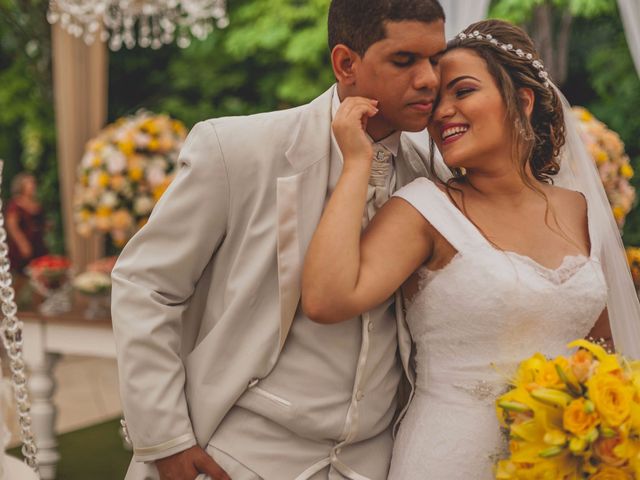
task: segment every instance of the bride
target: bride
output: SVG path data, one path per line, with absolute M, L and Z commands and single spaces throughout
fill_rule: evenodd
M 365 98 L 346 98 L 334 121 L 333 130 L 344 156 L 344 170 L 308 250 L 303 276 L 302 305 L 309 317 L 324 324 L 347 320 L 380 304 L 401 286 L 408 302 L 406 319 L 416 346 L 416 392 L 396 438 L 389 479 L 490 479 L 503 442 L 493 406 L 516 362 L 538 351 L 551 356 L 565 353 L 566 343 L 585 336 L 602 338 L 631 355 L 637 355 L 639 308 L 622 255 L 621 243 L 590 161 L 583 151 L 559 92 L 550 82 L 529 37 L 520 29 L 502 21 L 488 20 L 473 25 L 451 42 L 440 60 L 441 88 L 428 130 L 453 175 L 449 180 L 422 177 L 398 191 L 381 210 L 361 237 L 360 225 L 373 151 L 362 127 L 377 111 L 376 102 Z

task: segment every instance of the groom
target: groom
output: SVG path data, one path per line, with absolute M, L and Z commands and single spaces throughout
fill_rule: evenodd
M 332 0 L 329 15 L 329 43 L 337 84 L 308 105 L 288 110 L 250 116 L 209 120 L 195 125 L 179 157 L 179 173 L 155 209 L 147 225 L 127 244 L 114 270 L 112 312 L 117 346 L 123 408 L 135 454 L 126 479 L 192 480 L 205 478 L 243 480 L 344 479 L 385 480 L 392 450 L 392 424 L 400 407 L 396 395 L 403 373 L 413 379 L 407 364 L 411 343 L 400 312 L 397 321 L 392 301 L 349 322 L 328 326 L 313 324 L 299 308 L 301 264 L 324 205 L 341 172 L 342 158 L 329 126 L 342 98 L 358 95 L 378 100 L 379 113 L 366 125 L 376 151 L 370 184 L 368 207 L 362 219 L 365 224 L 394 190 L 427 172 L 424 147 L 414 144 L 402 131 L 418 132 L 425 128 L 439 82 L 435 59 L 444 48 L 444 14 L 437 0 Z

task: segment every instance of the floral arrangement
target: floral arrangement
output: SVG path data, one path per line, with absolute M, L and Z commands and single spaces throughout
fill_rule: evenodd
M 75 199 L 75 220 L 78 232 L 85 237 L 96 231 L 109 233 L 115 245 L 121 248 L 135 232 L 145 224 L 155 204 L 173 179 L 177 158 L 187 133 L 186 129 L 182 123 L 165 115 L 155 115 L 145 111 L 140 111 L 133 116 L 122 118 L 109 125 L 87 144 L 86 150 L 80 164 Z
M 579 122 L 583 139 L 596 164 L 615 218 L 620 228 L 624 225 L 625 218 L 633 206 L 636 197 L 634 188 L 628 180 L 635 175 L 629 159 L 624 150 L 624 145 L 618 134 L 607 128 L 605 124 L 599 121 L 587 110 L 581 107 L 574 107 L 573 110 Z
M 576 340 L 568 346 L 581 348 L 568 358 L 561 356 L 549 361 L 539 353 L 522 362 L 519 366 L 511 389 L 496 401 L 498 418 L 508 433 L 510 458 L 498 462 L 496 478 L 501 480 L 516 479 L 591 480 L 630 480 L 640 478 L 640 362 L 630 362 L 617 355 L 608 353 L 600 345 L 584 340 Z
M 43 295 L 47 295 L 51 292 L 61 288 L 68 282 L 70 274 L 71 264 L 70 260 L 66 257 L 53 255 L 46 255 L 34 259 L 27 265 L 27 272 L 32 283 L 37 290 Z
M 109 275 L 101 272 L 91 271 L 87 271 L 76 276 L 73 281 L 73 287 L 78 291 L 86 295 L 103 295 L 109 293 L 111 289 L 111 279 Z
M 640 247 L 626 247 L 626 254 L 632 277 L 636 290 L 640 290 Z
M 111 289 L 111 272 L 117 259 L 116 255 L 97 260 L 87 265 L 86 271 L 76 276 L 73 281 L 73 286 L 76 290 L 85 295 L 104 295 L 110 293 Z

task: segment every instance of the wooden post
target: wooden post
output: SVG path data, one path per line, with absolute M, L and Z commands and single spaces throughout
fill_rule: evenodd
M 108 54 L 106 44 L 97 40 L 93 45 L 88 46 L 80 39 L 73 37 L 56 24 L 52 26 L 52 46 L 54 101 L 57 135 L 58 168 L 63 222 L 66 250 L 78 272 L 82 271 L 87 264 L 103 255 L 104 244 L 102 235 L 96 235 L 88 239 L 79 236 L 76 232 L 73 216 L 73 198 L 78 166 L 83 154 L 86 142 L 97 134 L 104 125 L 107 115 L 108 75 Z

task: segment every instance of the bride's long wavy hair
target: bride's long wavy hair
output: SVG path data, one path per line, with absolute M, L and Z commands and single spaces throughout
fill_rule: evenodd
M 547 203 L 547 216 L 549 212 L 549 204 L 546 196 L 539 186 L 539 182 L 553 184 L 553 176 L 560 171 L 559 154 L 565 142 L 565 127 L 563 111 L 561 102 L 553 87 L 545 85 L 545 80 L 539 76 L 539 72 L 533 65 L 533 61 L 540 58 L 531 39 L 524 30 L 505 21 L 491 19 L 474 23 L 463 31 L 468 37 L 462 40 L 457 36 L 448 43 L 445 53 L 461 48 L 472 50 L 485 61 L 489 72 L 494 79 L 506 107 L 507 117 L 507 124 L 511 126 L 511 135 L 513 151 L 512 157 L 516 163 L 521 178 L 527 186 L 541 195 Z M 465 179 L 462 169 L 452 169 L 453 177 L 447 181 L 440 179 L 436 173 L 434 160 L 435 144 L 431 138 L 431 151 L 430 172 L 433 178 L 438 179 L 449 188 L 456 189 L 455 185 Z M 530 88 L 534 94 L 534 106 L 530 117 L 526 114 L 518 92 L 522 88 Z M 487 40 L 474 38 L 471 34 L 476 31 L 485 36 L 490 35 L 503 44 L 511 44 L 513 49 L 508 51 L 492 44 Z M 531 54 L 533 58 L 521 57 L 513 53 L 518 49 Z

